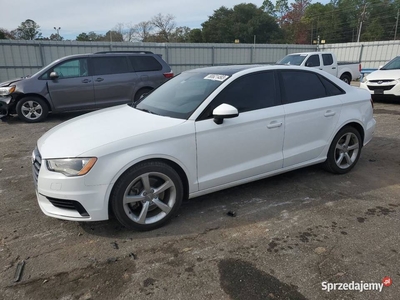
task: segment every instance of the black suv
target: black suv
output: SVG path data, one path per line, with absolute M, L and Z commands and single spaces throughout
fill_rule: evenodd
M 91 110 L 136 101 L 144 94 L 154 89 L 173 76 L 170 66 L 158 55 L 148 51 L 113 51 L 109 52 L 100 52 L 92 54 L 74 55 L 64 57 L 55 61 L 30 77 L 22 78 L 0 83 L 0 118 L 6 116 L 10 113 L 17 113 L 19 118 L 27 122 L 38 122 L 44 120 L 49 112 L 60 112 L 76 110 Z

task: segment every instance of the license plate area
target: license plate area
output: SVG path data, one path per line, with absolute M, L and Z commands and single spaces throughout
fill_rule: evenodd
M 378 90 L 374 90 L 374 94 L 379 94 L 380 95 L 384 94 L 384 90 L 382 89 L 376 89 Z

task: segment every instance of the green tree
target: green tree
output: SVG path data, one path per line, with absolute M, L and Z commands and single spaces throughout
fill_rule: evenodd
M 100 40 L 115 42 L 122 42 L 124 41 L 122 33 L 118 32 L 119 31 L 109 30 L 104 37 L 100 38 L 97 39 Z
M 255 35 L 257 43 L 262 43 L 277 42 L 280 38 L 281 32 L 275 18 L 271 16 L 262 9 L 253 4 L 249 3 L 247 4 L 243 3 L 233 7 L 233 9 L 229 9 L 223 6 L 213 12 L 215 13 L 206 21 L 202 25 L 202 30 L 204 42 L 232 43 L 237 39 L 239 39 L 241 43 L 253 43 Z
M 16 30 L 16 35 L 18 39 L 29 40 L 33 40 L 41 37 L 42 35 L 40 32 L 40 26 L 34 21 L 30 19 L 27 19 L 27 20 L 21 23 Z
M 0 28 L 0 39 L 14 39 L 14 38 L 13 34 L 9 31 L 3 28 Z
M 191 43 L 203 43 L 202 30 L 197 28 L 196 29 L 192 29 L 190 32 L 189 37 Z

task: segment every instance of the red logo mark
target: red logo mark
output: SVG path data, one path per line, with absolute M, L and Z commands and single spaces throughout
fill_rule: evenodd
M 387 276 L 383 278 L 382 282 L 385 287 L 387 287 L 391 286 L 393 282 L 392 283 L 392 279 L 389 277 Z

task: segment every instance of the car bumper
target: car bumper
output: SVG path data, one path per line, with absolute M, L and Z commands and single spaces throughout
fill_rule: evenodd
M 11 96 L 2 96 L 4 97 L 0 97 L 0 118 L 2 118 L 8 115 L 9 113 L 9 109 L 12 104 L 13 100 Z
M 84 176 L 76 177 L 66 177 L 65 175 L 47 170 L 43 160 L 43 163 L 37 150 L 35 150 L 32 156 L 32 167 L 37 199 L 39 206 L 44 214 L 48 216 L 60 219 L 75 221 L 100 221 L 109 219 L 108 210 L 108 201 L 106 197 L 109 185 L 99 185 L 89 186 L 85 184 Z
M 371 140 L 374 134 L 376 125 L 376 121 L 373 117 L 367 124 L 366 130 L 365 131 L 364 142 L 364 146 L 368 144 Z
M 377 96 L 377 97 L 386 95 L 395 96 L 400 96 L 400 82 L 396 81 L 386 82 L 380 84 L 373 82 L 361 82 L 359 87 L 368 90 L 371 94 L 372 95 Z

